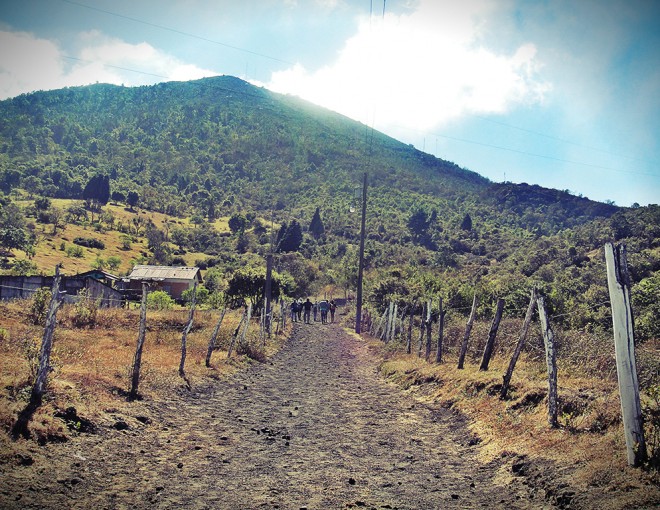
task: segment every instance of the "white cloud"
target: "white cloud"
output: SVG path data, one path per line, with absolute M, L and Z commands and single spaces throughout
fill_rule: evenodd
M 48 90 L 77 85 L 85 85 L 98 82 L 131 85 L 149 84 L 161 81 L 182 81 L 217 75 L 214 71 L 187 64 L 161 51 L 146 43 L 130 44 L 120 40 L 107 37 L 97 31 L 83 32 L 79 37 L 82 48 L 76 55 L 65 55 L 54 42 L 37 38 L 30 33 L 0 31 L 0 99 L 36 90 Z
M 538 79 L 540 65 L 536 58 L 536 48 L 531 44 L 522 45 L 511 55 L 498 54 L 478 44 L 482 22 L 495 7 L 491 2 L 480 0 L 453 1 L 421 0 L 413 13 L 363 19 L 357 34 L 346 42 L 335 62 L 311 73 L 300 65 L 273 74 L 267 87 L 280 92 L 295 94 L 364 122 L 372 123 L 370 116 L 376 115 L 379 129 L 396 126 L 422 130 L 441 125 L 466 113 L 504 113 L 517 104 L 540 102 L 549 89 L 549 85 Z

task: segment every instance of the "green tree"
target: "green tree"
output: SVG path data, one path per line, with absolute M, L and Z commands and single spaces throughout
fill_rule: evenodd
M 228 225 L 231 231 L 235 234 L 240 232 L 244 232 L 248 225 L 248 220 L 243 214 L 235 213 L 229 218 Z
M 315 239 L 319 239 L 323 235 L 325 230 L 323 222 L 320 215 L 320 211 L 319 207 L 317 207 L 310 223 L 309 227 L 309 231 Z

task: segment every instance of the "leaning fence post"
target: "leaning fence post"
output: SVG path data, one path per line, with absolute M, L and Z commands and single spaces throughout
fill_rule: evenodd
M 503 377 L 503 384 L 500 393 L 500 399 L 505 399 L 507 394 L 513 372 L 516 364 L 525 342 L 536 305 L 537 292 L 535 287 L 531 292 L 530 300 L 527 311 L 522 330 L 517 344 L 507 370 L 505 375 Z
M 557 378 L 556 353 L 555 347 L 554 334 L 550 325 L 545 306 L 545 299 L 543 295 L 538 295 L 537 300 L 537 304 L 545 348 L 548 377 L 548 421 L 552 428 L 558 427 L 558 409 Z
M 481 364 L 479 369 L 484 371 L 488 370 L 489 363 L 493 352 L 496 336 L 502 316 L 504 304 L 504 300 L 500 297 L 497 302 L 495 315 L 491 327 L 484 351 Z
M 132 375 L 131 388 L 129 394 L 129 400 L 134 400 L 137 398 L 141 365 L 141 359 L 146 333 L 147 291 L 147 283 L 142 281 L 142 294 L 140 312 L 140 319 L 137 343 L 133 366 Z
M 646 460 L 646 449 L 643 428 L 636 364 L 634 340 L 634 326 L 632 310 L 630 299 L 630 280 L 627 267 L 626 245 L 619 245 L 615 247 L 611 242 L 605 245 L 605 253 L 608 283 L 612 313 L 617 372 L 627 452 L 628 463 L 632 466 L 638 466 Z
M 51 300 L 48 309 L 43 337 L 39 355 L 39 365 L 36 380 L 32 390 L 30 402 L 40 406 L 40 404 L 46 388 L 47 376 L 51 369 L 50 364 L 50 358 L 56 324 L 56 314 L 62 302 L 62 296 L 59 290 L 59 286 L 61 278 L 59 272 L 60 267 L 56 264 L 55 273 L 51 290 Z
M 205 364 L 206 367 L 210 367 L 210 362 L 213 350 L 215 349 L 215 343 L 222 323 L 226 313 L 227 307 L 226 303 L 224 305 L 221 314 L 217 323 L 214 329 L 209 342 Z
M 464 362 L 467 351 L 468 343 L 471 331 L 476 315 L 477 301 L 477 297 L 476 292 L 473 297 L 471 312 L 468 320 L 466 325 L 466 329 L 464 335 L 461 347 L 457 369 L 464 369 Z
M 425 360 L 429 361 L 431 351 L 432 337 L 432 302 L 429 298 L 427 308 L 427 318 L 425 323 L 426 329 L 426 337 Z

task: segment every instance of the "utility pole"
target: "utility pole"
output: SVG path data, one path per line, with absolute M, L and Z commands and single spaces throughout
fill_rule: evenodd
M 357 292 L 356 307 L 356 321 L 355 332 L 359 334 L 361 330 L 362 300 L 363 282 L 364 256 L 365 233 L 366 223 L 367 189 L 367 174 L 365 171 L 363 179 L 362 208 L 360 241 L 358 275 Z

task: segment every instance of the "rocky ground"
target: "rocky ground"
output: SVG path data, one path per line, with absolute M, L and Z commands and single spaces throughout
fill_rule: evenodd
M 552 466 L 531 466 L 522 459 L 505 458 L 484 465 L 477 457 L 478 439 L 471 436 L 462 418 L 448 410 L 431 408 L 378 377 L 377 362 L 363 341 L 334 325 L 295 324 L 292 337 L 275 357 L 231 377 L 191 391 L 181 390 L 166 401 L 141 401 L 121 410 L 106 409 L 107 422 L 93 424 L 94 433 L 80 433 L 66 443 L 52 443 L 36 448 L 34 455 L 5 456 L 0 464 L 0 508 L 96 508 L 101 509 L 146 508 L 244 509 L 267 508 L 296 509 L 387 508 L 412 509 L 467 508 L 546 508 L 571 506 L 573 495 L 568 487 L 542 487 L 552 476 Z

